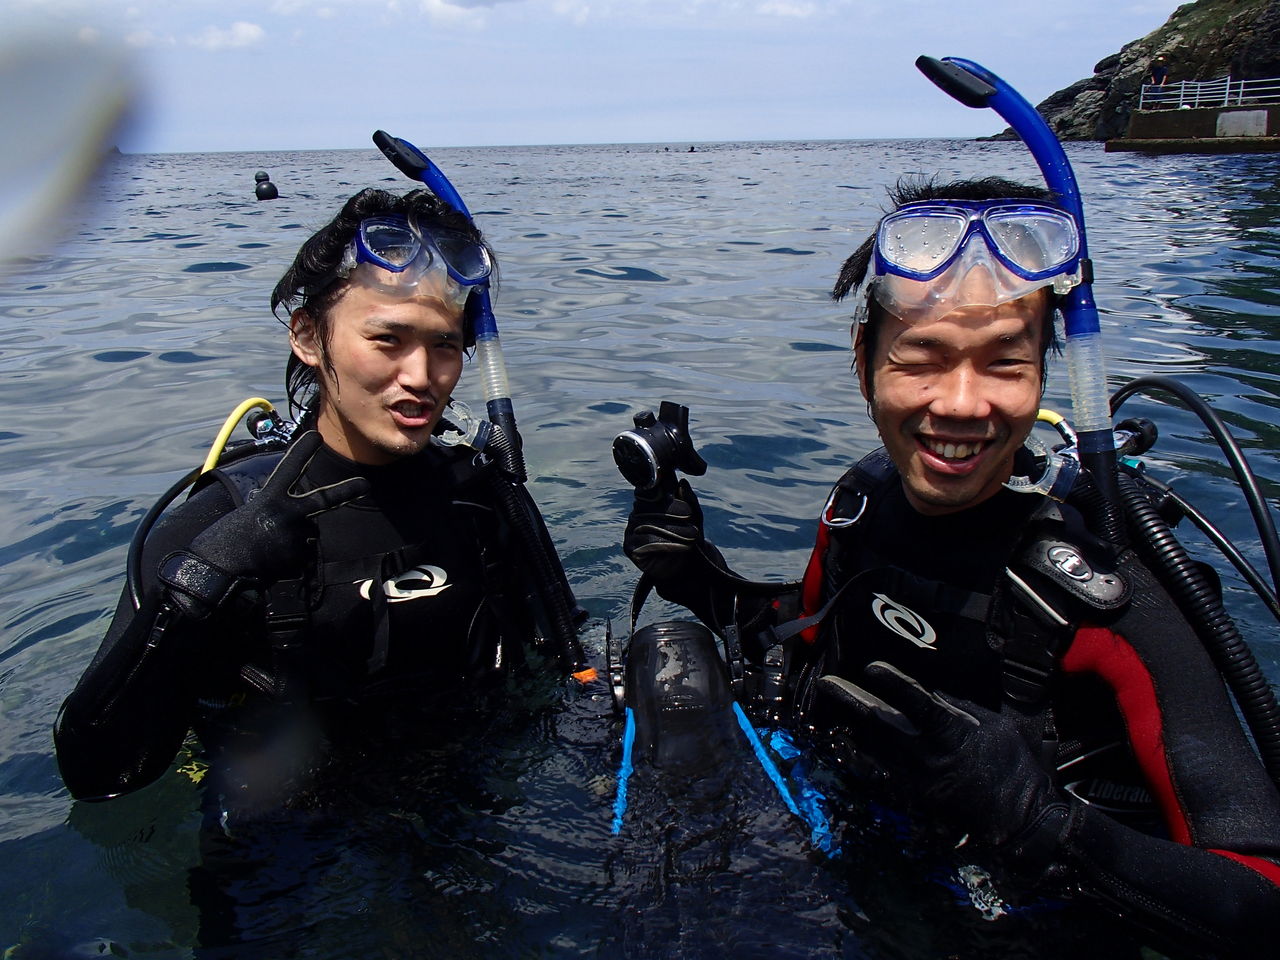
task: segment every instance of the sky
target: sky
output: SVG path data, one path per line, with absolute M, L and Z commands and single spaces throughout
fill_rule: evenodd
M 1033 102 L 1092 73 L 1094 63 L 1161 25 L 1179 4 L 1173 0 L 664 0 L 42 0 L 0 0 L 6 45 L 29 45 L 33 36 L 52 38 L 64 51 L 91 48 L 123 57 L 136 88 L 131 124 L 117 136 L 124 152 L 147 153 L 364 148 L 373 128 L 389 129 L 431 146 L 599 143 L 671 143 L 749 140 L 812 140 L 987 135 L 1002 126 L 990 111 L 966 109 L 939 92 L 912 67 L 917 55 L 966 57 L 996 72 Z

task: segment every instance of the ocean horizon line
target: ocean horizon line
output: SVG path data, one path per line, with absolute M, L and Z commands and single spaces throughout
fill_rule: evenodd
M 885 136 L 877 137 L 742 139 L 717 140 L 611 141 L 568 143 L 527 143 L 430 145 L 424 148 L 432 151 L 445 150 L 490 150 L 544 148 L 614 147 L 624 148 L 655 147 L 660 153 L 664 147 L 707 147 L 750 144 L 774 145 L 783 144 L 812 144 L 957 141 L 970 142 L 1001 139 L 995 136 Z M 114 145 L 108 150 L 123 156 L 206 156 L 211 155 L 325 153 L 377 151 L 374 146 L 362 147 L 253 148 L 197 150 L 133 150 Z

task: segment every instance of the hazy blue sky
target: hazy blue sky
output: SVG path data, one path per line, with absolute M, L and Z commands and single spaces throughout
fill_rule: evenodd
M 0 15 L 11 38 L 15 24 L 33 24 L 52 34 L 126 48 L 140 80 L 139 119 L 120 144 L 127 151 L 155 152 L 365 147 L 371 128 L 383 127 L 430 146 L 516 144 L 861 138 L 983 135 L 1000 127 L 991 112 L 965 109 L 936 91 L 911 65 L 918 54 L 972 58 L 1003 76 L 1033 102 L 1091 73 L 1095 62 L 1160 25 L 1179 4 L 1172 0 L 733 0 L 104 0 L 0 0 Z

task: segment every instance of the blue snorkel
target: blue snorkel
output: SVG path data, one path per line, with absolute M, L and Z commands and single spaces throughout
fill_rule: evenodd
M 1098 314 L 1092 291 L 1092 266 L 1088 256 L 1082 202 L 1074 174 L 1061 145 L 1037 109 L 999 77 L 972 61 L 950 57 L 940 60 L 922 55 L 916 61 L 917 68 L 941 90 L 968 107 L 993 109 L 1025 143 L 1060 205 L 1075 218 L 1079 232 L 1079 251 L 1082 280 L 1058 301 L 1064 318 L 1067 361 L 1072 394 L 1073 415 L 1081 464 L 1088 470 L 1108 506 L 1107 526 L 1113 540 L 1122 535 L 1117 506 L 1119 502 L 1115 449 Z
M 496 428 L 479 445 L 493 455 L 504 476 L 494 477 L 493 488 L 501 510 L 524 549 L 525 559 L 543 603 L 548 627 L 558 646 L 555 655 L 563 668 L 585 683 L 595 671 L 583 671 L 585 656 L 577 638 L 577 628 L 589 615 L 577 604 L 541 514 L 525 487 L 527 476 L 487 278 L 469 295 L 465 309 L 472 325 L 489 420 Z M 472 216 L 455 188 L 435 164 L 413 144 L 379 130 L 373 134 L 373 142 L 402 173 L 415 180 L 470 221 Z
M 509 442 L 509 451 L 504 450 L 501 459 L 503 468 L 521 483 L 527 479 L 504 360 L 501 348 L 495 315 L 492 306 L 489 284 L 486 279 L 470 297 L 466 308 L 472 320 L 476 343 L 476 354 L 481 373 L 489 420 L 499 427 Z M 471 221 L 471 214 L 457 191 L 443 173 L 423 152 L 407 141 L 378 130 L 373 135 L 373 142 L 403 174 L 421 182 L 434 194 Z

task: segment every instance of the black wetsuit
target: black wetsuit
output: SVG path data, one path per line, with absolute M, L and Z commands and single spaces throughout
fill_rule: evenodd
M 828 730 L 840 721 L 814 693 L 817 677 L 831 673 L 858 682 L 867 663 L 888 661 L 929 688 L 997 710 L 1013 696 L 1044 743 L 1043 758 L 1059 789 L 1081 802 L 1080 825 L 1039 888 L 1048 893 L 1091 897 L 1176 950 L 1227 956 L 1263 955 L 1280 941 L 1280 798 L 1244 735 L 1216 668 L 1170 596 L 1129 550 L 1116 555 L 1090 535 L 1077 511 L 1033 495 L 1004 491 L 969 511 L 925 518 L 909 505 L 897 473 L 881 451 L 859 464 L 865 476 L 842 487 L 827 509 L 802 589 L 801 613 L 826 613 L 788 648 L 790 699 L 785 712 L 802 729 Z M 1107 571 L 1111 590 L 1097 603 L 1077 603 L 1019 558 L 1030 554 L 1029 541 L 1067 544 L 1097 571 Z M 658 585 L 660 592 L 714 625 L 732 611 L 733 585 L 708 573 Z M 1034 621 L 1016 601 L 1006 567 L 1066 615 L 1055 630 Z M 745 635 L 788 605 L 775 602 L 758 611 Z M 739 620 L 751 601 L 739 597 Z
M 297 483 L 303 491 L 361 475 L 371 483 L 368 495 L 316 517 L 315 557 L 304 579 L 274 585 L 202 619 L 178 618 L 157 635 L 154 626 L 164 592 L 155 580 L 159 562 L 234 508 L 279 459 L 279 454 L 260 454 L 209 477 L 186 502 L 165 514 L 147 541 L 143 558 L 144 602 L 136 613 L 126 592 L 97 655 L 64 705 L 55 731 L 59 765 L 68 787 L 77 798 L 107 797 L 142 787 L 166 771 L 189 730 L 195 728 L 224 779 L 241 784 L 270 770 L 274 800 L 341 740 L 367 736 L 369 723 L 385 723 L 389 704 L 427 712 L 444 703 L 465 700 L 478 686 L 504 676 L 533 632 L 531 611 L 505 526 L 470 458 L 433 448 L 383 467 L 355 464 L 321 446 Z

